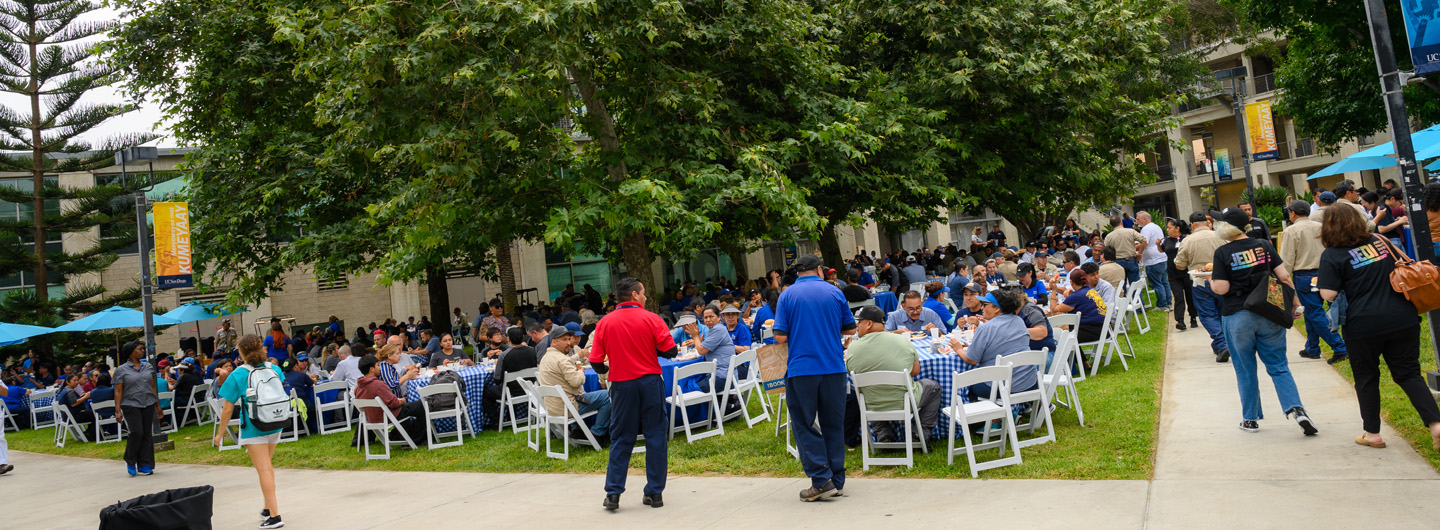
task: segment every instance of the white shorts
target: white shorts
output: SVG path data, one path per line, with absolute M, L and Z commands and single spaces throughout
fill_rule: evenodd
M 281 432 L 277 432 L 267 435 L 263 435 L 258 437 L 242 438 L 239 441 L 239 445 L 251 445 L 278 444 Z

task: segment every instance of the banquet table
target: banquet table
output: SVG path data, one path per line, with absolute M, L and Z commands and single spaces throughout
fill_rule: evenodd
M 931 433 L 933 437 L 944 437 L 948 432 L 949 418 L 943 411 L 944 407 L 950 406 L 953 393 L 953 376 L 955 372 L 966 372 L 974 366 L 967 363 L 958 355 L 953 353 L 938 353 L 932 345 L 932 339 L 928 336 L 911 341 L 919 352 L 920 371 L 914 379 L 931 379 L 939 383 L 942 389 L 942 410 L 939 420 Z M 968 402 L 968 398 L 962 393 L 961 399 Z
M 898 301 L 894 293 L 890 291 L 884 291 L 871 295 L 876 302 L 876 306 L 883 310 L 887 315 L 895 311 L 898 307 Z

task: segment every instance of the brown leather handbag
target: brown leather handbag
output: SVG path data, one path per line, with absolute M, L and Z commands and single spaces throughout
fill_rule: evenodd
M 1390 281 L 1393 289 L 1411 302 L 1419 313 L 1423 314 L 1440 308 L 1440 268 L 1428 261 L 1414 261 L 1385 237 L 1376 237 L 1386 245 L 1395 261 L 1394 269 L 1390 275 Z

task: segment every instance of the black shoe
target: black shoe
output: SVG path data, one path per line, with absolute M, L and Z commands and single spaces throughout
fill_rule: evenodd
M 834 491 L 836 488 L 832 481 L 828 481 L 821 486 L 817 487 L 813 486 L 801 491 L 799 495 L 801 500 L 807 502 L 811 502 L 819 499 L 827 493 Z
M 1332 356 L 1326 363 L 1333 365 L 1348 360 L 1348 354 L 1338 354 Z
M 653 495 L 646 495 L 642 497 L 642 503 L 653 508 L 659 508 L 663 506 L 662 494 L 657 493 Z
M 1243 420 L 1239 425 L 1240 429 L 1247 432 L 1254 433 L 1258 432 L 1259 428 L 1258 422 L 1251 420 Z
M 1310 354 L 1305 350 L 1301 350 L 1297 353 L 1300 357 L 1310 359 L 1318 359 L 1322 358 L 1322 354 Z
M 260 519 L 262 522 L 266 520 L 270 517 L 270 513 L 267 507 L 266 509 L 262 509 L 260 513 Z
M 891 433 L 882 433 L 877 436 L 877 443 L 891 443 L 895 442 L 895 436 Z
M 1318 433 L 1317 429 L 1306 413 L 1303 407 L 1297 406 L 1286 411 L 1286 417 L 1294 416 L 1295 421 L 1299 424 L 1303 431 L 1304 435 L 1311 436 Z
M 608 435 L 599 435 L 595 437 L 597 442 L 602 448 L 606 447 L 610 444 L 611 440 Z
M 6 464 L 4 465 L 0 465 L 0 475 L 6 474 L 14 469 L 14 465 Z
M 1228 349 L 1225 349 L 1216 354 L 1216 363 L 1224 363 L 1229 361 L 1230 357 L 1230 353 Z
M 1192 318 L 1190 321 L 1190 327 L 1194 328 L 1198 328 L 1201 327 L 1197 320 Z
M 1186 331 L 1187 329 L 1186 325 L 1182 322 L 1177 322 L 1176 325 L 1176 329 L 1179 331 Z
M 588 440 L 583 430 L 577 426 L 570 428 L 569 433 L 569 438 L 573 440 L 581 440 L 583 441 Z
M 616 494 L 607 494 L 603 500 L 602 505 L 606 510 L 613 511 L 617 510 L 619 507 L 619 501 L 620 495 Z
M 284 523 L 279 515 L 268 518 L 259 525 L 259 528 L 264 529 L 280 528 L 284 526 Z

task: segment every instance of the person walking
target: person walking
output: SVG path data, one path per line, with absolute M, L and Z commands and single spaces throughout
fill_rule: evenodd
M 844 421 L 847 391 L 846 367 L 840 335 L 854 332 L 857 326 L 842 292 L 837 288 L 823 281 L 823 264 L 818 256 L 807 254 L 796 259 L 796 282 L 782 293 L 778 301 L 773 331 L 777 342 L 788 345 L 786 396 L 802 467 L 813 484 L 798 494 L 803 501 L 815 501 L 827 494 L 843 496 L 845 469 Z M 819 430 L 814 429 L 818 418 Z
M 1393 381 L 1405 392 L 1422 421 L 1431 431 L 1433 449 L 1440 452 L 1440 409 L 1423 378 L 1418 358 L 1420 347 L 1420 319 L 1413 305 L 1391 287 L 1390 275 L 1395 269 L 1394 248 L 1371 234 L 1360 214 L 1347 207 L 1329 210 L 1324 217 L 1320 233 L 1325 249 L 1320 255 L 1317 285 L 1321 299 L 1332 300 L 1343 292 L 1350 301 L 1342 334 L 1348 339 L 1350 363 L 1362 418 L 1363 433 L 1354 440 L 1356 444 L 1383 449 L 1386 445 L 1379 434 L 1380 422 L 1379 360 L 1383 356 Z
M 1256 364 L 1257 358 L 1270 376 L 1285 415 L 1294 418 L 1306 436 L 1316 434 L 1317 430 L 1304 409 L 1285 354 L 1285 327 L 1245 308 L 1246 301 L 1253 290 L 1263 288 L 1271 274 L 1281 283 L 1293 287 L 1289 272 L 1269 241 L 1251 238 L 1245 232 L 1251 217 L 1239 208 L 1226 208 L 1216 229 L 1218 237 L 1230 241 L 1215 250 L 1213 259 L 1214 267 L 1210 289 L 1223 297 L 1222 322 L 1239 389 L 1242 411 L 1241 429 L 1247 432 L 1259 432 L 1258 420 L 1263 419 Z
M 1226 243 L 1212 229 L 1209 215 L 1202 212 L 1193 212 L 1190 218 L 1192 233 L 1180 244 L 1173 265 L 1188 275 L 1190 270 L 1203 271 L 1213 265 L 1214 251 Z M 1217 363 L 1227 362 L 1230 356 L 1221 319 L 1222 297 L 1211 289 L 1211 283 L 1209 279 L 1193 284 L 1192 293 L 1200 322 L 1211 337 L 1211 346 Z
M 1184 238 L 1190 234 L 1189 224 L 1184 221 L 1176 219 L 1167 219 L 1166 226 L 1167 237 L 1162 241 L 1162 248 L 1167 257 L 1168 282 L 1175 301 L 1173 313 L 1178 331 L 1186 331 L 1185 318 L 1188 310 L 1190 322 L 1190 327 L 1199 328 L 1198 315 L 1193 292 L 1193 281 L 1187 271 L 1174 266 L 1175 258 L 1180 245 Z
M 1281 233 L 1280 258 L 1287 266 L 1294 269 L 1293 276 L 1297 294 L 1304 308 L 1305 331 L 1307 338 L 1304 348 L 1299 351 L 1300 357 L 1319 360 L 1322 356 L 1320 345 L 1321 340 L 1330 345 L 1334 356 L 1328 362 L 1333 364 L 1346 360 L 1347 345 L 1340 335 L 1330 329 L 1330 323 L 1325 313 L 1322 297 L 1315 286 L 1322 254 L 1326 247 L 1321 240 L 1321 224 L 1309 219 L 1309 203 L 1296 199 L 1285 209 L 1291 225 Z
M 156 370 L 145 360 L 147 351 L 140 343 L 132 341 L 121 346 L 120 358 L 127 360 L 116 368 L 112 377 L 116 404 L 116 420 L 124 422 L 129 432 L 126 442 L 124 458 L 130 476 L 142 475 L 147 476 L 152 474 L 155 466 L 154 447 L 154 432 L 157 420 L 164 417 L 156 387 Z
M 599 374 L 608 376 L 611 408 L 609 431 L 611 442 L 602 507 L 612 511 L 618 509 L 620 496 L 624 491 L 629 466 L 637 434 L 645 435 L 647 480 L 642 503 L 656 509 L 663 506 L 662 493 L 666 484 L 668 423 L 665 408 L 665 389 L 658 357 L 673 359 L 679 352 L 667 326 L 659 316 L 643 308 L 647 299 L 643 285 L 638 279 L 627 277 L 616 283 L 618 307 L 598 322 L 593 334 L 589 359 L 592 368 Z
M 241 404 L 241 424 L 239 444 L 246 448 L 258 476 L 265 507 L 260 513 L 262 529 L 280 528 L 284 526 L 278 507 L 274 470 L 272 460 L 282 430 L 262 431 L 253 424 L 243 405 L 249 390 L 252 372 L 263 370 L 273 370 L 277 378 L 284 379 L 284 373 L 276 366 L 268 362 L 267 347 L 259 336 L 247 334 L 239 339 L 238 348 L 244 364 L 238 365 L 221 386 L 218 395 L 223 401 L 223 408 L 217 420 L 218 424 L 212 443 L 217 447 L 221 445 L 235 407 Z
M 1153 222 L 1150 213 L 1143 210 L 1136 214 L 1136 222 L 1141 227 L 1139 232 L 1146 240 L 1145 246 L 1139 257 L 1149 286 L 1155 293 L 1155 309 L 1160 310 L 1169 309 L 1173 303 L 1171 290 L 1167 271 L 1171 268 L 1168 264 L 1168 258 L 1163 247 L 1165 235 L 1159 225 Z
M 8 463 L 8 443 L 5 437 L 5 429 L 0 425 L 0 476 L 14 470 L 14 466 Z M 8 385 L 0 384 L 0 397 L 9 397 L 9 390 Z

